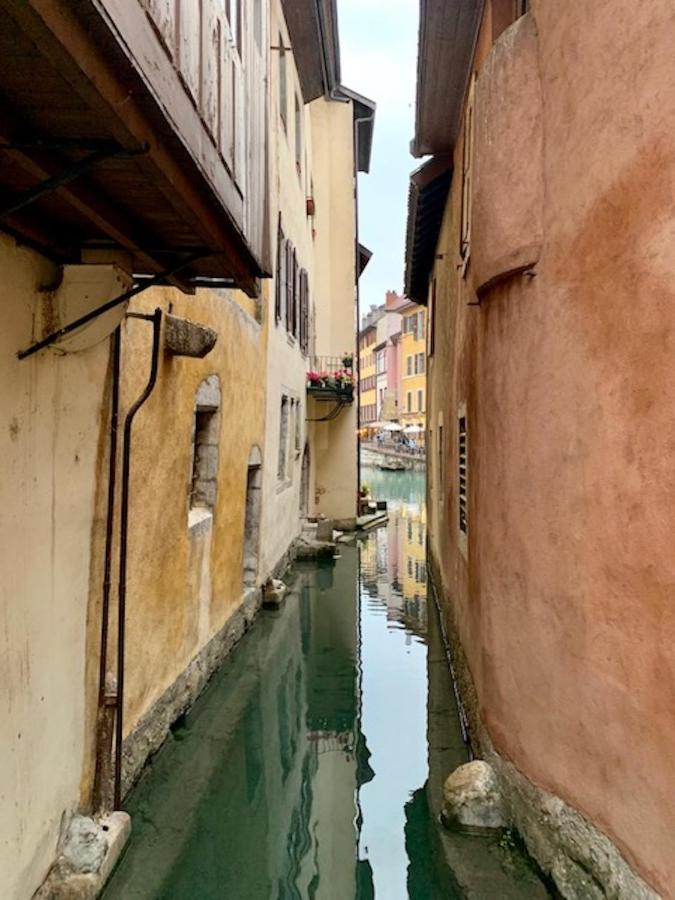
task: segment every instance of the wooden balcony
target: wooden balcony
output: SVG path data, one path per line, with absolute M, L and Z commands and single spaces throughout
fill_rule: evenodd
M 265 130 L 267 37 L 266 4 L 259 5 L 259 22 L 246 4 L 227 5 L 217 0 L 184 3 L 177 0 L 0 0 L 0 226 L 59 261 L 79 262 L 83 250 L 123 248 L 131 257 L 135 274 L 153 275 L 187 258 L 191 263 L 173 280 L 188 288 L 192 279 L 217 279 L 256 294 L 258 277 L 269 273 L 265 234 Z M 240 9 L 241 20 L 231 24 L 225 9 Z

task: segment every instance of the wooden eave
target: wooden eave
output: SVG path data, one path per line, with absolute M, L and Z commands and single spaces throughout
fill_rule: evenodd
M 126 12 L 125 27 L 138 43 L 142 36 L 133 16 L 144 15 L 139 5 L 121 0 L 0 0 L 0 143 L 13 147 L 0 149 L 0 206 L 4 209 L 45 179 L 58 177 L 97 147 L 112 150 L 86 172 L 1 220 L 0 227 L 60 262 L 79 262 L 83 250 L 122 248 L 130 253 L 135 275 L 154 275 L 197 250 L 205 254 L 172 281 L 187 290 L 195 277 L 233 282 L 252 296 L 259 292 L 258 278 L 269 273 L 266 261 L 257 259 L 243 236 L 244 201 L 217 150 L 202 139 L 197 111 L 184 105 L 190 99 L 176 90 L 176 109 L 162 105 L 138 64 L 138 54 L 145 53 L 144 64 L 152 65 L 153 43 L 131 50 L 109 15 L 110 9 Z M 180 77 L 174 70 L 162 74 L 168 79 Z M 186 127 L 196 146 L 184 140 Z
M 452 152 L 458 132 L 463 102 L 484 4 L 483 0 L 420 0 L 420 17 L 418 53 L 415 133 L 412 145 L 413 156 Z
M 308 103 L 322 96 L 328 96 L 336 89 L 340 82 L 340 54 L 338 32 L 336 0 L 282 0 L 284 16 L 289 33 L 294 58 L 299 77 L 304 102 Z
M 437 245 L 452 179 L 452 157 L 448 154 L 431 159 L 411 175 L 408 202 L 404 288 L 406 296 L 417 304 L 426 305 L 429 280 L 434 264 Z

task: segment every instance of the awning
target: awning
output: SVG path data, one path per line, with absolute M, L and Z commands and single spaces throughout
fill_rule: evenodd
M 432 158 L 410 176 L 404 285 L 407 297 L 419 304 L 426 304 L 429 279 L 433 266 L 437 244 L 452 178 L 452 159 L 448 154 Z

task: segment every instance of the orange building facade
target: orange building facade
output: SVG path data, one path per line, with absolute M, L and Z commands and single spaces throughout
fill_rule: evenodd
M 672 60 L 675 20 L 668 0 L 637 6 L 624 0 L 599 0 L 592 4 L 460 0 L 422 4 L 415 154 L 434 154 L 411 178 L 405 294 L 428 307 L 428 498 L 430 575 L 448 633 L 475 751 L 493 763 L 507 795 L 511 814 L 532 853 L 565 897 L 675 897 L 675 764 L 675 640 L 673 526 L 675 419 L 675 321 L 672 184 L 674 179 L 675 67 Z

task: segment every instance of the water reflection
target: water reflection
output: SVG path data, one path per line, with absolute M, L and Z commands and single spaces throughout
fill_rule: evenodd
M 432 843 L 434 827 L 427 805 L 427 618 L 424 559 L 424 481 L 418 473 L 372 473 L 366 475 L 376 495 L 390 497 L 390 522 L 357 546 L 344 546 L 334 564 L 296 566 L 291 595 L 280 613 L 264 612 L 157 757 L 127 802 L 135 824 L 131 844 L 104 896 L 109 900 L 212 900 L 269 900 L 431 898 L 454 895 L 438 878 Z

